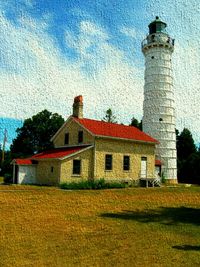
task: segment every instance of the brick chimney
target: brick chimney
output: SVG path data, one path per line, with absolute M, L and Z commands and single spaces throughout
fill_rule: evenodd
M 81 119 L 82 117 L 83 119 L 83 99 L 82 95 L 78 95 L 80 96 L 76 96 L 74 99 L 73 108 L 73 117 L 76 117 Z

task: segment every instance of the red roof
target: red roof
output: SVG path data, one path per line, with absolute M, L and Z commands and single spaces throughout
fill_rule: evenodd
M 56 159 L 63 158 L 70 155 L 75 153 L 89 146 L 76 146 L 74 147 L 69 147 L 57 148 L 47 151 L 46 151 L 36 154 L 29 158 L 25 159 L 15 159 L 15 163 L 18 165 L 29 165 L 33 163 L 33 160 L 48 159 Z
M 42 152 L 31 157 L 32 160 L 43 159 L 51 159 L 62 158 L 79 151 L 87 147 L 88 146 L 76 146 L 74 147 L 69 147 L 57 148 L 47 151 Z
M 17 165 L 31 165 L 32 163 L 31 159 L 27 158 L 29 159 L 16 159 L 14 160 Z
M 158 143 L 158 141 L 140 130 L 138 128 L 131 126 L 129 126 L 101 121 L 94 120 L 85 118 L 81 119 L 74 117 L 73 118 L 74 120 L 78 122 L 82 125 L 93 134 L 99 136 L 112 137 L 116 138 L 120 138 L 134 140 L 141 141 L 145 142 Z

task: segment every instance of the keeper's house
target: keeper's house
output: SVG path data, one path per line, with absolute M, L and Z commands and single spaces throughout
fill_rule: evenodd
M 54 149 L 49 151 L 45 151 L 26 159 L 17 159 L 13 160 L 13 182 L 21 184 L 35 184 L 56 185 L 60 183 L 73 181 L 90 180 L 103 178 L 107 180 L 135 181 L 141 178 L 152 178 L 156 177 L 156 171 L 160 162 L 155 160 L 155 147 L 158 142 L 153 138 L 133 126 L 128 126 L 89 119 L 83 118 L 83 103 L 82 95 L 74 98 L 73 113 L 51 139 L 54 145 Z

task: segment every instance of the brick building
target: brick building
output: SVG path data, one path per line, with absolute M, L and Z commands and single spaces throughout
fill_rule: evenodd
M 54 145 L 54 149 L 37 154 L 27 159 L 17 159 L 13 160 L 13 179 L 16 183 L 56 185 L 63 182 L 97 179 L 103 178 L 106 180 L 117 180 L 129 182 L 138 180 L 141 178 L 155 178 L 159 168 L 160 162 L 155 160 L 155 147 L 158 141 L 135 127 L 83 118 L 83 100 L 82 95 L 74 98 L 73 109 L 73 113 L 51 139 Z

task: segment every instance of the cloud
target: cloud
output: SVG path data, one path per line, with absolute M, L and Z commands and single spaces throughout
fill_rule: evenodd
M 200 128 L 200 111 L 199 107 L 200 91 L 200 75 L 199 71 L 200 67 L 199 54 L 200 44 L 194 40 L 191 40 L 190 43 L 175 43 L 175 49 L 173 57 L 174 83 L 175 98 L 176 102 L 177 110 L 176 108 L 177 116 L 177 126 L 179 129 L 188 128 L 195 133 L 195 139 L 200 138 L 199 132 Z
M 90 21 L 81 21 L 80 26 L 80 30 L 82 33 L 87 34 L 93 36 L 99 36 L 103 39 L 107 39 L 108 37 L 107 33 L 102 29 L 98 26 Z
M 0 98 L 1 112 L 0 116 L 18 118 L 20 119 L 29 117 L 45 108 L 61 114 L 66 117 L 71 114 L 71 107 L 74 96 L 81 94 L 84 96 L 85 116 L 100 118 L 104 116 L 103 112 L 110 107 L 119 115 L 119 120 L 124 122 L 126 114 L 130 119 L 134 113 L 141 111 L 142 107 L 142 89 L 141 79 L 137 77 L 138 71 L 136 68 L 127 64 L 123 52 L 108 43 L 109 36 L 101 27 L 89 21 L 82 21 L 79 26 L 79 36 L 73 35 L 73 32 L 66 31 L 66 44 L 73 47 L 76 51 L 78 57 L 77 61 L 71 61 L 61 53 L 56 44 L 46 30 L 49 27 L 42 21 L 27 17 L 19 20 L 19 25 L 17 26 L 12 23 L 2 15 L 1 20 L 2 29 L 1 32 L 0 49 L 2 54 L 0 76 Z
M 120 29 L 120 32 L 128 37 L 130 37 L 134 39 L 138 38 L 138 36 L 135 29 L 133 28 L 128 27 L 124 26 Z
M 143 99 L 144 68 L 139 68 L 132 62 L 128 61 L 122 49 L 118 48 L 110 41 L 112 37 L 99 25 L 88 18 L 81 20 L 76 33 L 66 27 L 65 35 L 66 49 L 72 49 L 76 55 L 75 59 L 70 59 L 60 51 L 55 40 L 48 32 L 51 21 L 51 15 L 38 19 L 34 19 L 27 14 L 18 18 L 18 23 L 14 24 L 1 13 L 0 18 L 0 102 L 1 109 L 0 116 L 21 119 L 27 118 L 46 108 L 53 112 L 57 112 L 65 117 L 71 114 L 71 107 L 74 96 L 82 94 L 84 98 L 84 113 L 86 117 L 101 119 L 107 109 L 111 107 L 120 122 L 129 123 L 133 115 L 141 119 Z M 200 46 L 198 40 L 184 43 L 176 42 L 173 59 L 174 65 L 174 84 L 177 107 L 177 122 L 178 128 L 189 127 L 198 139 L 200 115 L 198 102 L 200 98 L 200 75 L 198 71 L 200 67 L 199 58 L 199 50 Z M 122 27 L 120 32 L 132 38 L 138 37 L 140 33 L 133 28 L 127 27 Z

